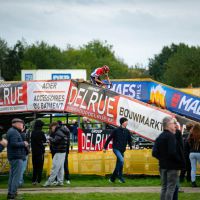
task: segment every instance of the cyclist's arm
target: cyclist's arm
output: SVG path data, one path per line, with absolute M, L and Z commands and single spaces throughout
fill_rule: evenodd
M 103 86 L 104 82 L 100 81 L 96 75 L 95 77 L 95 81 L 102 84 Z
M 110 80 L 108 76 L 106 76 L 106 78 L 109 83 L 110 84 L 111 84 Z

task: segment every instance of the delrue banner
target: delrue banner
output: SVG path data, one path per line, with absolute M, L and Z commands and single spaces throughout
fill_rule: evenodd
M 26 111 L 27 109 L 27 83 L 25 82 L 21 82 L 17 83 L 8 83 L 0 84 L 0 113 L 4 113 L 17 112 Z
M 111 91 L 103 89 L 93 85 L 91 85 L 87 83 L 83 83 L 72 81 L 71 80 L 71 84 L 69 94 L 68 101 L 66 105 L 65 111 L 74 113 L 91 118 L 115 125 L 116 125 L 117 112 L 117 108 L 118 102 L 120 95 L 116 94 Z
M 79 127 L 78 132 L 78 147 L 79 153 L 86 152 L 92 152 L 101 151 L 103 146 L 104 146 L 106 140 L 110 134 L 112 130 L 93 129 L 80 129 Z M 111 140 L 108 146 L 107 150 L 111 150 L 112 148 L 112 140 Z
M 124 96 L 111 91 L 100 88 L 96 86 L 91 85 L 87 83 L 80 83 L 72 81 L 70 86 L 68 102 L 67 102 L 65 110 L 66 111 L 74 113 L 91 118 L 102 121 L 106 123 L 112 124 L 116 126 L 120 126 L 119 121 L 121 117 L 126 117 L 129 122 L 127 127 L 130 131 L 148 139 L 154 141 L 157 136 L 162 132 L 162 119 L 166 116 L 170 116 L 174 117 L 174 115 L 168 112 L 155 107 L 153 107 L 133 99 Z

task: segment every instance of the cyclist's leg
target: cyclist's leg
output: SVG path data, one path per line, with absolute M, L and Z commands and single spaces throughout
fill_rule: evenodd
M 90 83 L 96 84 L 95 77 L 90 76 Z

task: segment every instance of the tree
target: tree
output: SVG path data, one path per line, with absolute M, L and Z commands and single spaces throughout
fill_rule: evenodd
M 7 43 L 4 39 L 0 38 L 0 65 L 1 75 L 3 78 L 5 74 L 4 71 L 5 71 L 7 67 L 6 62 L 7 55 L 9 50 L 8 44 Z
M 172 43 L 170 47 L 166 46 L 164 46 L 160 54 L 154 55 L 154 57 L 153 59 L 149 59 L 149 63 L 148 66 L 149 70 L 149 74 L 151 77 L 152 75 L 154 79 L 158 81 L 161 81 L 162 76 L 166 70 L 167 65 L 168 61 L 172 55 L 173 56 L 176 53 L 179 47 L 186 46 L 185 44 L 181 43 L 178 45 Z
M 199 80 L 200 74 L 200 47 L 193 47 L 195 46 L 189 47 L 185 45 L 186 46 L 183 46 L 179 47 L 177 53 L 172 56 L 169 60 L 167 66 L 166 72 L 163 75 L 162 82 L 163 82 L 174 87 L 183 88 L 181 87 L 186 87 L 191 83 L 193 83 L 193 87 L 199 87 L 200 83 L 200 78 Z
M 25 50 L 23 41 L 17 41 L 17 42 L 14 46 L 14 47 L 9 49 L 6 56 L 5 60 L 5 64 L 6 68 L 5 67 L 2 74 L 6 81 L 10 81 L 15 79 L 13 78 L 18 74 L 16 73 L 20 73 L 21 67 L 21 63 L 24 57 L 24 54 Z

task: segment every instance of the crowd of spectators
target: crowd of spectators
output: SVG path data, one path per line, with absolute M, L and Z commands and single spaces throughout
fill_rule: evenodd
M 191 187 L 198 187 L 196 183 L 196 178 L 197 160 L 200 165 L 200 127 L 199 123 L 187 123 L 182 135 L 180 130 L 177 129 L 177 120 L 171 117 L 165 117 L 163 120 L 163 132 L 156 138 L 153 149 L 152 155 L 158 159 L 161 176 L 162 187 L 161 192 L 160 199 L 165 200 L 165 199 L 176 200 L 178 199 L 178 192 L 181 192 L 179 185 L 179 170 L 181 170 L 180 178 L 180 182 L 184 182 L 186 171 L 187 173 L 187 182 L 191 182 Z M 70 145 L 70 132 L 72 135 L 72 142 L 77 142 L 78 128 L 77 120 L 73 119 L 72 124 L 67 126 L 63 122 L 59 121 L 52 122 L 50 125 L 50 137 L 45 138 L 45 134 L 42 130 L 45 122 L 37 119 L 34 124 L 34 128 L 31 135 L 32 162 L 33 166 L 32 185 L 50 186 L 54 184 L 62 187 L 64 179 L 64 170 L 65 174 L 66 183 L 70 184 L 69 170 L 68 165 L 68 157 Z M 15 117 L 12 121 L 12 127 L 7 132 L 6 139 L 0 140 L 0 153 L 7 145 L 7 155 L 10 165 L 10 169 L 7 199 L 25 199 L 22 197 L 18 196 L 17 191 L 18 187 L 25 187 L 23 178 L 23 174 L 26 168 L 28 157 L 30 152 L 27 135 L 27 127 L 23 120 Z M 46 183 L 42 184 L 42 175 L 44 160 L 45 147 L 44 145 L 48 140 L 49 142 L 52 158 L 51 174 Z M 124 150 L 118 149 L 119 145 L 115 145 L 114 152 L 117 158 L 116 168 L 111 177 L 110 182 L 113 183 L 119 171 L 120 183 L 125 183 L 122 172 L 123 168 L 123 154 Z M 104 147 L 104 153 L 110 139 L 114 139 L 113 144 L 118 144 L 116 138 L 118 138 L 117 134 L 123 132 L 127 130 L 127 135 L 130 135 L 126 127 L 128 123 L 126 118 L 121 118 L 120 123 L 122 128 L 115 129 L 107 141 Z M 92 121 L 86 117 L 83 117 L 82 128 L 89 129 L 93 128 Z M 127 136 L 130 146 L 132 146 L 130 141 L 129 141 Z

